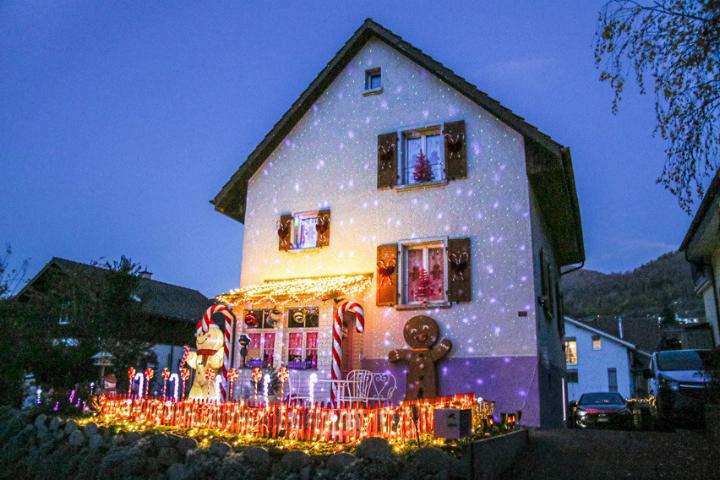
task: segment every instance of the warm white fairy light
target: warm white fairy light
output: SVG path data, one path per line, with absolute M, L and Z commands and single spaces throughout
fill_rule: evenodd
M 316 373 L 314 373 L 310 375 L 309 380 L 309 401 L 311 405 L 314 405 L 315 401 L 315 397 L 314 393 L 315 389 L 315 385 L 318 381 L 318 377 Z
M 263 400 L 266 405 L 268 402 L 269 393 L 270 375 L 266 373 L 264 376 L 263 391 Z

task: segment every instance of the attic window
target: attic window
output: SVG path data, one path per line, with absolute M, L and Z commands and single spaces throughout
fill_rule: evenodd
M 372 94 L 381 93 L 383 89 L 382 85 L 381 68 L 373 68 L 365 71 L 365 94 Z

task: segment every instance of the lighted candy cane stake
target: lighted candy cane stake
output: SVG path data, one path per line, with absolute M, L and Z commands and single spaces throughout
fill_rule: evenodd
M 335 314 L 333 332 L 333 344 L 332 352 L 333 362 L 331 372 L 332 385 L 331 390 L 331 402 L 334 404 L 336 400 L 338 386 L 336 381 L 342 378 L 341 368 L 342 362 L 342 326 L 344 314 L 348 312 L 354 313 L 356 319 L 355 328 L 358 333 L 363 333 L 365 317 L 363 308 L 360 304 L 354 301 L 344 301 L 340 306 L 335 308 Z
M 138 382 L 138 387 L 139 385 L 138 392 L 138 399 L 140 399 L 143 397 L 144 389 L 144 377 L 142 373 L 139 372 L 135 374 L 134 379 L 139 381 Z
M 225 316 L 224 331 L 223 365 L 220 370 L 220 374 L 223 382 L 227 382 L 227 370 L 230 364 L 230 353 L 231 341 L 232 325 L 234 317 L 229 307 L 221 304 L 216 304 L 207 309 L 204 314 L 201 321 L 197 325 L 197 334 L 203 333 L 207 332 L 212 321 L 212 315 L 216 313 L 221 313 Z M 221 383 L 222 400 L 227 400 L 227 392 L 225 388 L 225 383 Z
M 170 376 L 170 370 L 167 368 L 163 368 L 162 372 L 161 373 L 163 380 L 163 396 L 164 400 L 166 398 L 167 382 Z
M 251 379 L 252 381 L 255 385 L 255 398 L 257 401 L 258 391 L 258 385 L 262 378 L 262 370 L 259 368 L 254 368 L 252 372 Z
M 190 375 L 190 370 L 187 368 L 181 368 L 180 373 L 180 374 L 182 381 L 182 395 L 183 399 L 185 398 L 186 386 L 186 381 L 189 379 Z
M 278 369 L 278 379 L 280 382 L 280 397 L 281 401 L 284 401 L 284 386 L 285 382 L 289 379 L 289 371 L 287 367 L 282 367 Z
M 151 368 L 147 368 L 145 371 L 146 383 L 145 387 L 146 387 L 145 397 L 149 396 L 149 391 L 150 383 L 152 379 L 154 376 L 154 370 Z
M 227 377 L 229 385 L 228 394 L 228 402 L 233 400 L 234 387 L 234 382 L 238 379 L 239 375 L 238 369 L 234 368 L 230 368 L 227 372 Z
M 129 382 L 128 389 L 128 395 L 131 395 L 132 389 L 133 378 L 135 377 L 136 370 L 132 367 L 131 366 L 128 370 L 128 378 Z
M 216 374 L 215 370 L 211 368 L 207 368 L 205 372 L 205 376 L 207 381 L 207 392 L 208 398 L 210 395 L 210 386 L 215 378 Z
M 173 392 L 173 397 L 174 401 L 178 401 L 179 395 L 179 385 L 180 379 L 177 373 L 172 373 L 169 378 L 170 381 L 173 382 L 174 387 Z

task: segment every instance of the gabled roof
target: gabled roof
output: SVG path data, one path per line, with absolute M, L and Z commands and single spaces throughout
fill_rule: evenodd
M 715 174 L 703 198 L 683 240 L 679 249 L 681 251 L 685 251 L 689 249 L 691 244 L 695 238 L 704 220 L 710 215 L 717 213 L 718 208 L 716 202 L 717 197 L 720 192 L 720 168 Z M 713 240 L 717 241 L 716 230 L 711 233 Z M 689 256 L 692 257 L 691 253 Z
M 585 259 L 580 216 L 569 149 L 561 145 L 442 64 L 410 44 L 394 33 L 370 19 L 366 19 L 359 29 L 355 32 L 259 144 L 211 202 L 216 210 L 242 223 L 245 215 L 248 181 L 268 157 L 355 55 L 371 38 L 379 39 L 429 71 L 522 135 L 525 140 L 528 175 L 556 244 L 557 256 L 561 265 L 581 262 Z
M 632 350 L 637 350 L 636 345 L 618 337 L 610 334 L 602 330 L 594 328 L 585 323 L 575 320 L 569 317 L 565 317 L 565 322 L 571 324 L 574 326 L 585 330 L 594 334 L 598 335 L 622 345 Z
M 147 314 L 176 320 L 197 322 L 211 303 L 209 299 L 196 290 L 162 282 L 148 278 L 139 278 L 137 294 L 143 301 L 143 311 Z M 56 257 L 53 257 L 28 283 L 18 294 L 18 298 L 55 267 L 62 273 L 82 276 L 94 282 L 103 282 L 108 272 L 105 268 Z

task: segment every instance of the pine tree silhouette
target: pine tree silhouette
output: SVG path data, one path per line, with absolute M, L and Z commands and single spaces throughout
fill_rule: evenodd
M 429 161 L 421 149 L 418 155 L 414 166 L 413 177 L 416 182 L 429 182 L 433 180 L 433 174 L 432 167 Z

